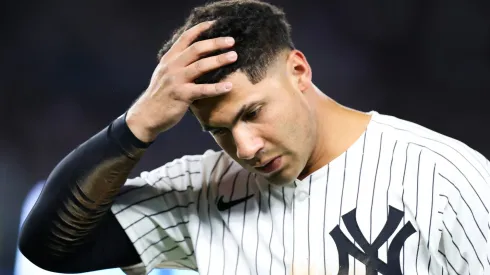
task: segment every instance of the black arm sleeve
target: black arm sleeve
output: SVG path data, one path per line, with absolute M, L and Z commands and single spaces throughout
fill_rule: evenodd
M 149 145 L 138 140 L 129 129 L 124 116 L 117 119 L 107 127 L 78 147 L 63 159 L 51 173 L 36 203 L 26 219 L 20 233 L 19 250 L 34 264 L 49 271 L 67 273 L 77 273 L 136 264 L 140 262 L 140 258 L 128 237 L 110 210 L 114 198 L 120 191 L 130 173 Z

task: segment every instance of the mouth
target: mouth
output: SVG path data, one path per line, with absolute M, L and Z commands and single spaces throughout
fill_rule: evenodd
M 279 169 L 281 165 L 281 158 L 282 157 L 278 156 L 258 166 L 253 167 L 260 172 L 265 173 L 271 173 Z

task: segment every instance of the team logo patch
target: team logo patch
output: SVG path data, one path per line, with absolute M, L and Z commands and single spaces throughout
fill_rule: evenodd
M 406 223 L 395 235 L 395 231 L 404 216 L 403 212 L 389 205 L 388 218 L 383 228 L 378 236 L 371 245 L 363 235 L 356 220 L 356 208 L 341 217 L 348 231 L 353 238 L 355 242 L 359 244 L 363 251 L 357 248 L 355 244 L 350 241 L 341 230 L 338 224 L 330 233 L 337 246 L 339 259 L 339 270 L 338 275 L 345 275 L 349 274 L 349 254 L 366 266 L 366 275 L 376 275 L 378 272 L 384 275 L 402 275 L 400 264 L 400 256 L 401 250 L 407 239 L 417 231 L 410 222 Z M 394 235 L 394 237 L 388 248 L 387 264 L 378 258 L 378 251 L 381 246 L 388 242 L 389 238 Z

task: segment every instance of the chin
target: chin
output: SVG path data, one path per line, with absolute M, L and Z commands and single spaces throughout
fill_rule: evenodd
M 291 183 L 295 181 L 296 179 L 296 177 L 291 175 L 290 173 L 286 173 L 288 172 L 283 170 L 275 174 L 269 176 L 267 179 L 270 183 L 276 186 L 283 186 Z

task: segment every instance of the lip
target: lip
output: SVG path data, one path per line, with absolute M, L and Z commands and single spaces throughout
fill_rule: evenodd
M 259 171 L 263 173 L 271 173 L 279 169 L 281 165 L 281 156 L 278 156 L 266 162 L 264 162 L 264 164 L 260 166 L 255 166 L 254 168 Z
M 267 165 L 271 162 L 276 158 L 278 157 L 275 157 L 271 159 L 265 162 L 264 162 L 261 164 L 254 166 L 254 168 L 258 169 Z

